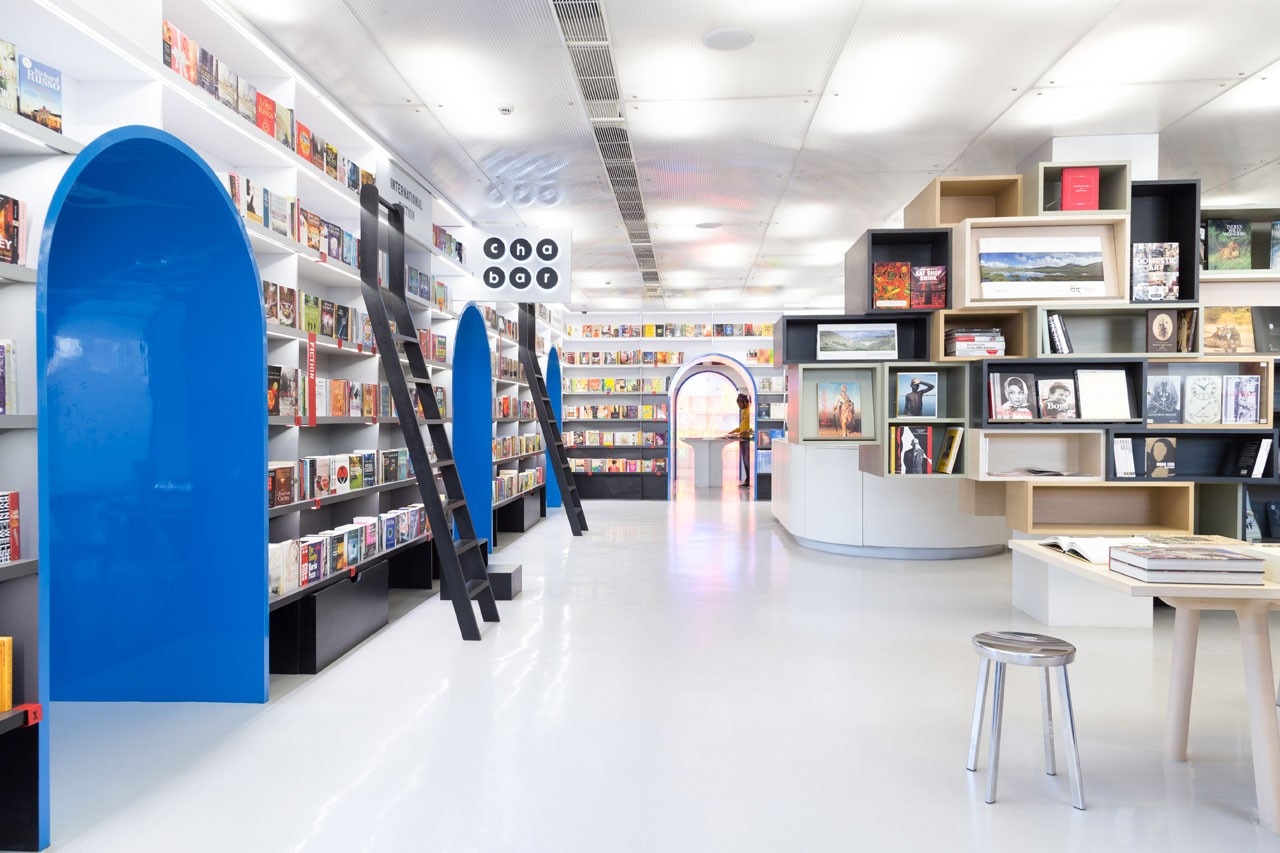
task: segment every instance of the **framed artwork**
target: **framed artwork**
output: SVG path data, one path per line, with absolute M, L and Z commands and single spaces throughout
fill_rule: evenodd
M 876 371 L 869 369 L 815 371 L 804 381 L 805 397 L 812 401 L 805 404 L 802 413 L 801 436 L 803 440 L 836 441 L 873 441 L 877 439 L 876 428 L 877 420 Z
M 937 372 L 901 372 L 897 375 L 896 408 L 896 417 L 905 417 L 938 418 L 938 390 L 939 380 Z
M 818 324 L 816 357 L 818 361 L 831 360 L 894 360 L 898 358 L 898 337 L 896 323 L 878 324 Z
M 1103 237 L 1095 234 L 1074 236 L 1027 235 L 1023 236 L 982 237 L 977 240 L 979 274 L 982 299 L 1102 298 L 1109 295 L 1105 273 Z

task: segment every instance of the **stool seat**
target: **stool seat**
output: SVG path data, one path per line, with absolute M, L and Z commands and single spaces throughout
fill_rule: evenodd
M 999 662 L 1027 666 L 1048 667 L 1063 666 L 1072 662 L 1076 654 L 1076 647 L 1068 642 L 1051 636 L 1015 631 L 993 631 L 976 634 L 972 639 L 973 648 L 982 657 Z

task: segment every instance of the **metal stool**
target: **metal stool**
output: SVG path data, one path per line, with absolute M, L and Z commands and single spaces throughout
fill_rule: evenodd
M 1056 775 L 1050 690 L 1050 668 L 1056 669 L 1060 704 L 1063 710 L 1069 763 L 1069 772 L 1075 808 L 1085 810 L 1085 804 L 1067 670 L 1067 665 L 1075 659 L 1076 648 L 1068 642 L 1049 636 L 1020 632 L 995 632 L 978 633 L 972 639 L 972 645 L 981 658 L 975 699 L 967 766 L 970 771 L 976 770 L 979 745 L 991 662 L 995 662 L 995 679 L 989 753 L 989 772 L 985 802 L 995 803 L 1003 710 L 1005 665 L 1013 664 L 1042 668 L 1041 692 L 1044 728 L 1044 744 L 1047 775 Z

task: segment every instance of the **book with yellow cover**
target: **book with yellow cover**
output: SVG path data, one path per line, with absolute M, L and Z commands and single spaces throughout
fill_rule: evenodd
M 12 710 L 13 706 L 13 637 L 5 636 L 0 638 L 0 712 L 6 712 Z

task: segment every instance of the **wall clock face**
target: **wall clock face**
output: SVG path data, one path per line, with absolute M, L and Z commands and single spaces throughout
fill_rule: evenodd
M 1188 381 L 1185 404 L 1185 422 L 1190 423 L 1206 424 L 1219 422 L 1221 417 L 1221 403 L 1220 398 L 1221 386 L 1219 377 L 1189 377 Z

